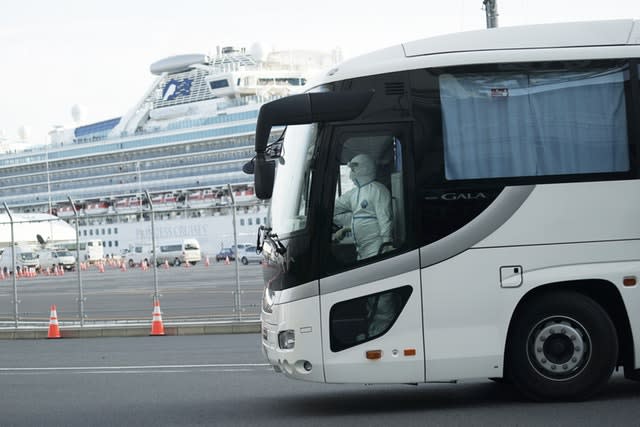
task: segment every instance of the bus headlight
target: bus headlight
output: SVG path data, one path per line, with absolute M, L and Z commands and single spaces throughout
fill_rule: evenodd
M 294 330 L 286 330 L 279 332 L 278 337 L 278 341 L 280 349 L 284 349 L 287 350 L 295 348 L 295 334 Z

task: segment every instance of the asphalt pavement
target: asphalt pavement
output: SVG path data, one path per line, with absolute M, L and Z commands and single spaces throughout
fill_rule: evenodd
M 102 272 L 95 266 L 81 272 L 80 281 L 76 272 L 67 272 L 62 276 L 41 275 L 17 279 L 15 289 L 12 280 L 0 281 L 0 338 L 11 338 L 2 331 L 14 328 L 16 307 L 14 293 L 18 295 L 18 327 L 16 337 L 35 338 L 28 330 L 45 330 L 48 325 L 51 305 L 56 305 L 57 317 L 62 329 L 68 331 L 67 336 L 103 336 L 94 334 L 102 327 L 109 328 L 113 337 L 115 328 L 126 328 L 134 335 L 142 335 L 152 320 L 153 300 L 156 290 L 160 301 L 163 320 L 169 325 L 182 325 L 199 321 L 201 325 L 254 321 L 258 321 L 263 285 L 262 268 L 259 264 L 239 265 L 213 262 L 208 266 L 201 263 L 193 267 L 171 267 L 144 271 L 140 267 L 122 270 L 116 266 L 108 267 Z M 73 331 L 80 323 L 81 316 L 85 327 L 83 335 Z M 135 323 L 143 325 L 140 333 L 134 331 Z M 240 332 L 230 328 L 227 332 Z
M 512 387 L 483 379 L 456 384 L 389 385 L 321 384 L 295 381 L 274 372 L 266 363 L 260 351 L 260 334 L 51 340 L 0 341 L 0 423 L 3 427 L 20 426 L 239 426 L 276 427 L 291 426 L 470 426 L 636 426 L 640 417 L 640 383 L 624 380 L 618 373 L 602 394 L 587 402 L 570 402 L 532 403 L 522 398 Z

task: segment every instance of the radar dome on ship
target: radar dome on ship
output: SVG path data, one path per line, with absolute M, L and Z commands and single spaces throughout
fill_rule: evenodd
M 210 61 L 208 56 L 203 54 L 185 54 L 183 55 L 171 56 L 155 62 L 151 64 L 150 69 L 151 73 L 155 75 L 160 75 L 166 72 L 170 74 L 180 72 L 187 71 L 192 68 L 194 64 L 206 64 Z

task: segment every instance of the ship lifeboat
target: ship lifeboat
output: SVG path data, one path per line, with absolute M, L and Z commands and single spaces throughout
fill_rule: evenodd
M 188 196 L 188 205 L 191 207 L 204 207 L 213 205 L 215 201 L 215 193 L 211 190 L 204 190 L 198 191 L 193 193 Z
M 255 191 L 251 188 L 241 191 L 236 191 L 235 195 L 235 199 L 236 203 L 240 203 L 252 201 L 255 199 L 254 192 Z
M 169 209 L 175 209 L 177 206 L 177 199 L 175 195 L 173 194 L 166 194 L 163 200 L 163 204 L 164 208 Z
M 97 202 L 87 203 L 84 209 L 85 214 L 90 215 L 106 214 L 109 210 L 109 205 L 107 202 L 101 201 L 102 202 Z
M 131 198 L 121 199 L 116 202 L 114 206 L 117 213 L 132 213 L 136 212 L 140 210 L 141 203 L 139 198 L 135 197 L 129 197 Z
M 162 210 L 168 210 L 175 209 L 177 205 L 177 200 L 174 194 L 163 194 L 161 195 L 157 195 L 152 198 L 153 207 L 155 211 Z
M 73 217 L 74 215 L 74 211 L 71 205 L 64 205 L 56 208 L 56 213 L 58 217 L 66 218 L 67 217 Z

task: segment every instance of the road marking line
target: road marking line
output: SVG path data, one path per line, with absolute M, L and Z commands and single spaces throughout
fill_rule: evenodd
M 121 366 L 86 366 L 64 367 L 28 367 L 6 368 L 0 368 L 0 373 L 5 372 L 36 372 L 59 371 L 76 371 L 80 370 L 85 371 L 89 370 L 96 371 L 136 370 L 155 370 L 178 369 L 200 369 L 213 368 L 240 369 L 270 367 L 270 364 L 261 363 L 259 364 L 228 364 L 174 365 L 143 365 Z

